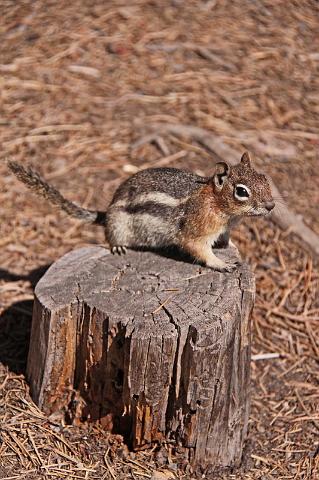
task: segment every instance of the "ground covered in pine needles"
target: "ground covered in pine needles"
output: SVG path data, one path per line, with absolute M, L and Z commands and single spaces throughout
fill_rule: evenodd
M 193 478 L 190 467 L 180 468 L 173 450 L 165 446 L 130 453 L 120 437 L 103 432 L 98 425 L 71 426 L 56 424 L 54 418 L 46 418 L 32 402 L 24 376 L 32 310 L 33 288 L 48 266 L 67 251 L 85 245 L 104 242 L 103 233 L 98 227 L 84 226 L 60 213 L 28 192 L 7 172 L 5 158 L 32 164 L 69 198 L 93 209 L 103 209 L 118 184 L 131 173 L 147 166 L 175 166 L 207 174 L 213 170 L 214 155 L 191 138 L 160 133 L 158 124 L 183 124 L 203 127 L 240 153 L 249 148 L 258 167 L 270 174 L 290 207 L 318 234 L 319 63 L 319 9 L 316 1 L 257 0 L 155 1 L 29 1 L 19 2 L 3 0 L 1 7 L 0 83 L 1 87 L 0 249 L 0 479 L 100 479 Z M 304 245 L 288 231 L 283 231 L 270 219 L 246 221 L 234 234 L 235 242 L 256 273 L 257 293 L 253 319 L 252 401 L 248 438 L 241 469 L 208 477 L 222 479 L 315 479 L 319 477 L 319 384 L 318 380 L 319 332 L 318 264 Z

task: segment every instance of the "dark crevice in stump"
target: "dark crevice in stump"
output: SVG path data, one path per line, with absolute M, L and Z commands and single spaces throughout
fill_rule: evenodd
M 103 247 L 88 247 L 69 253 L 50 268 L 36 286 L 32 330 L 27 372 L 33 399 L 47 414 L 62 415 L 70 424 L 86 420 L 97 421 L 106 429 L 123 435 L 135 449 L 156 442 L 171 442 L 184 449 L 186 458 L 197 468 L 239 465 L 247 427 L 249 403 L 250 315 L 254 299 L 254 277 L 245 263 L 232 273 L 219 273 L 190 263 L 180 262 L 148 252 L 130 252 L 124 257 L 113 257 Z M 228 249 L 218 253 L 227 258 L 235 252 Z

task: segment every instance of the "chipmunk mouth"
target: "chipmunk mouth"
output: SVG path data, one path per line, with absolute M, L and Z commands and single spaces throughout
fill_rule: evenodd
M 257 216 L 255 217 L 264 216 L 268 216 L 271 214 L 271 210 L 267 209 L 269 208 L 261 207 L 256 207 L 258 208 L 253 208 L 247 212 L 247 216 Z

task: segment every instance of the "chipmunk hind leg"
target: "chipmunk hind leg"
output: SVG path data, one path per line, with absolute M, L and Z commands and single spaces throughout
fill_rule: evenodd
M 107 218 L 105 228 L 105 233 L 106 241 L 110 244 L 111 253 L 121 255 L 126 253 L 128 247 L 132 246 L 132 227 L 130 217 L 126 212 L 119 209 L 111 209 L 107 214 Z

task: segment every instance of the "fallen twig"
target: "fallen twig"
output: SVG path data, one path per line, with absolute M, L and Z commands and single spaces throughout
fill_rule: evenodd
M 254 361 L 262 360 L 266 360 L 280 358 L 282 357 L 282 354 L 278 353 L 260 353 L 262 354 L 258 354 L 252 355 L 251 359 Z

